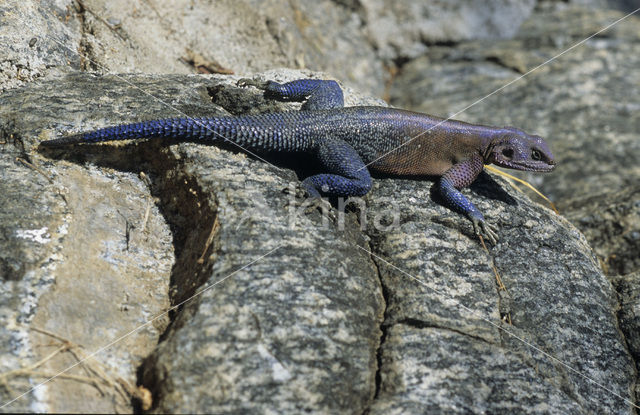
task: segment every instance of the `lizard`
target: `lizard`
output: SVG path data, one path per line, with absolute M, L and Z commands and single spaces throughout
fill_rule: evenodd
M 311 198 L 364 196 L 372 187 L 371 171 L 387 177 L 399 176 L 437 177 L 437 189 L 447 207 L 466 216 L 472 223 L 475 236 L 485 235 L 495 246 L 497 242 L 497 228 L 487 222 L 482 214 L 459 190 L 473 183 L 486 164 L 525 171 L 546 172 L 552 171 L 557 163 L 545 139 L 513 127 L 495 127 L 468 123 L 395 108 L 376 106 L 345 107 L 342 89 L 335 80 L 301 79 L 283 83 L 244 78 L 236 83 L 242 87 L 252 86 L 262 90 L 265 98 L 303 103 L 299 111 L 274 112 L 251 115 L 161 119 L 118 125 L 40 142 L 41 147 L 57 147 L 87 143 L 148 138 L 168 138 L 208 144 L 219 144 L 229 141 L 249 152 L 290 156 L 309 155 L 319 162 L 322 172 L 306 177 L 300 185 Z

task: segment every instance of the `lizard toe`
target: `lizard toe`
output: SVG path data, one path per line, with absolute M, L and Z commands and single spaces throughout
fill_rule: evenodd
M 291 196 L 297 199 L 318 198 L 322 198 L 319 192 L 313 188 L 307 187 L 303 183 L 299 182 L 296 184 L 290 182 L 289 186 L 281 190 L 283 193 Z
M 310 214 L 317 210 L 323 215 L 334 221 L 337 219 L 336 213 L 331 204 L 328 200 L 321 198 L 314 198 L 310 198 L 311 202 L 305 210 L 305 214 Z
M 337 219 L 337 215 L 330 202 L 322 198 L 312 197 L 308 197 L 303 199 L 297 198 L 293 200 L 290 200 L 285 203 L 285 207 L 297 209 L 298 210 L 298 214 L 309 215 L 317 211 L 322 215 L 335 222 Z
M 255 87 L 259 89 L 265 89 L 267 84 L 267 83 L 256 79 L 246 78 L 241 78 L 236 82 L 236 86 L 244 88 L 247 87 L 251 86 Z
M 298 209 L 306 215 L 313 213 L 314 211 L 318 211 L 323 215 L 335 222 L 338 219 L 336 213 L 329 201 L 321 197 L 319 193 L 315 192 L 315 194 L 308 188 L 300 183 L 295 186 L 291 185 L 281 191 L 286 194 L 291 195 L 284 206 Z
M 474 219 L 473 221 L 474 232 L 479 238 L 484 235 L 491 244 L 495 246 L 498 241 L 497 231 L 497 227 L 489 224 L 483 220 Z

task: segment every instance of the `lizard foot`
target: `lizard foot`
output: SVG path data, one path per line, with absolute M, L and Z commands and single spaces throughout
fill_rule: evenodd
M 241 78 L 235 83 L 239 87 L 247 87 L 252 86 L 262 90 L 264 90 L 267 88 L 268 82 L 259 80 L 257 79 L 245 78 Z
M 480 238 L 483 234 L 486 235 L 486 239 L 493 245 L 495 246 L 498 240 L 497 233 L 497 227 L 489 224 L 486 221 L 474 218 L 472 221 L 475 234 Z
M 311 195 L 308 190 L 303 187 L 303 186 L 299 185 L 294 188 L 291 186 L 287 188 L 283 189 L 283 193 L 291 195 L 285 206 L 300 209 L 306 216 L 317 210 L 323 215 L 335 222 L 337 218 L 334 208 L 328 200 L 322 198 L 318 195 Z

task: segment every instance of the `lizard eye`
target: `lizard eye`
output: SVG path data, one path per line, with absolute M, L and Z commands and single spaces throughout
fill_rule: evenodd
M 533 160 L 538 161 L 542 159 L 541 153 L 537 150 L 533 149 L 535 150 L 532 150 L 531 156 Z

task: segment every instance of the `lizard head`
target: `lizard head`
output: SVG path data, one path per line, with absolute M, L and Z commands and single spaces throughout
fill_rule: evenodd
M 518 129 L 509 127 L 505 127 L 502 134 L 491 140 L 487 149 L 485 159 L 487 163 L 492 163 L 498 166 L 513 169 L 526 171 L 547 172 L 554 169 L 556 163 L 553 155 L 547 144 L 543 138 L 535 135 L 530 135 Z

